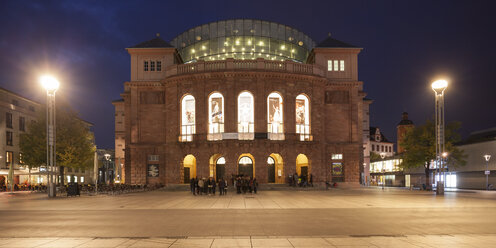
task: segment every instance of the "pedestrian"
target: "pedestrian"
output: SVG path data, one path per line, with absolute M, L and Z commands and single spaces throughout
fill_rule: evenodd
M 208 189 L 208 194 L 209 196 L 212 192 L 212 186 L 213 186 L 211 182 L 212 178 L 209 178 L 207 182 L 208 184 L 207 183 Z
M 218 182 L 219 190 L 219 196 L 222 196 L 223 194 L 224 187 L 223 182 L 225 182 L 221 179 L 220 178 Z
M 253 181 L 253 189 L 255 194 L 257 194 L 258 182 L 257 183 L 256 178 L 254 178 Z
M 250 178 L 249 183 L 249 192 L 252 193 L 253 191 L 253 185 L 254 187 L 253 183 L 253 179 L 251 178 Z
M 313 174 L 310 174 L 310 184 L 312 188 L 313 186 Z
M 190 188 L 191 194 L 192 192 L 195 196 L 195 182 L 194 178 L 191 178 L 190 181 Z
M 236 180 L 236 186 L 237 194 L 240 194 L 241 192 L 241 179 L 239 176 Z
M 202 195 L 203 194 L 204 186 L 204 180 L 205 179 L 201 178 L 198 183 L 199 195 Z
M 215 195 L 216 189 L 216 182 L 212 177 L 211 181 L 212 187 L 212 194 Z

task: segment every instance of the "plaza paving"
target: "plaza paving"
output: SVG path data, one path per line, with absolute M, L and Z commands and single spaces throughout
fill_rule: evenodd
M 368 189 L 316 191 L 263 191 L 256 195 L 194 196 L 186 192 L 173 192 L 157 191 L 111 196 L 85 196 L 73 198 L 47 199 L 44 194 L 0 194 L 0 247 L 348 247 L 496 247 L 496 192 L 447 192 L 445 196 L 437 196 L 430 192 L 372 188 Z

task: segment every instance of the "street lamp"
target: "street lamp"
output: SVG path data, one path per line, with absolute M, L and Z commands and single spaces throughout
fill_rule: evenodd
M 491 157 L 491 155 L 487 154 L 483 156 L 485 158 L 486 162 L 486 168 L 485 172 L 486 178 L 486 190 L 488 190 L 489 189 L 488 184 L 489 186 L 488 181 L 489 172 L 488 168 L 488 164 Z
M 444 167 L 443 162 L 442 155 L 445 151 L 445 146 L 444 141 L 445 137 L 444 132 L 444 93 L 449 83 L 445 80 L 437 80 L 430 85 L 435 93 L 435 113 L 436 135 L 436 161 L 441 174 L 442 176 L 444 173 Z M 440 195 L 444 195 L 444 183 L 439 177 L 437 184 L 437 189 L 436 193 Z
M 48 197 L 55 197 L 56 195 L 53 174 L 55 170 L 56 162 L 56 132 L 55 109 L 55 93 L 59 87 L 59 83 L 57 79 L 51 76 L 44 75 L 40 78 L 40 82 L 45 89 L 47 93 L 47 164 L 47 175 Z
M 104 157 L 106 162 L 104 166 L 104 176 L 105 184 L 107 184 L 109 180 L 108 169 L 109 171 L 109 161 L 111 157 L 111 155 L 107 153 L 103 155 L 105 156 Z
M 382 167 L 383 180 L 382 185 L 382 190 L 384 190 L 386 180 L 385 179 L 385 166 L 384 161 L 383 161 L 386 155 L 384 152 L 380 153 L 380 156 L 382 160 L 381 162 L 382 164 L 381 168 Z

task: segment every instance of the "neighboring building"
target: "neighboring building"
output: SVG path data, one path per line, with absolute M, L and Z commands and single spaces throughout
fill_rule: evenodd
M 115 163 L 116 167 L 119 172 L 116 176 L 117 176 L 116 180 L 120 182 L 125 182 L 125 168 L 124 166 L 125 162 L 125 115 L 124 100 L 117 100 L 112 102 L 115 108 L 115 153 Z
M 46 176 L 44 168 L 36 168 L 29 170 L 28 166 L 22 163 L 22 155 L 19 147 L 20 135 L 27 131 L 29 124 L 37 119 L 39 114 L 45 112 L 45 106 L 39 103 L 2 88 L 0 88 L 0 187 L 7 185 L 9 170 L 10 166 L 13 166 L 13 180 L 14 184 L 42 184 L 46 183 Z M 92 174 L 91 170 L 74 170 L 70 168 L 66 168 L 66 172 L 67 180 L 73 179 L 70 181 L 86 182 L 88 178 L 90 182 Z M 90 123 L 82 121 L 90 125 Z
M 390 157 L 395 155 L 394 148 L 394 143 L 390 142 L 384 135 L 380 130 L 378 127 L 370 127 L 370 151 L 375 154 L 379 155 L 383 153 L 386 157 Z
M 407 112 L 403 112 L 402 115 L 402 120 L 398 123 L 397 128 L 397 153 L 400 154 L 404 152 L 404 150 L 401 144 L 403 138 L 406 134 L 406 133 L 409 129 L 414 128 L 414 125 L 412 121 L 410 120 L 409 119 L 408 114 Z
M 10 167 L 13 166 L 14 174 L 13 180 L 15 184 L 23 183 L 29 181 L 29 175 L 30 173 L 26 166 L 22 163 L 22 156 L 19 148 L 20 134 L 26 132 L 28 124 L 37 119 L 38 111 L 42 111 L 40 104 L 34 101 L 2 88 L 0 88 L 0 186 L 4 186 L 7 182 Z M 33 183 L 41 182 L 42 178 L 39 178 L 39 170 L 33 170 L 31 179 Z
M 363 125 L 362 123 L 363 131 L 363 154 L 364 152 L 363 171 L 362 184 L 367 185 L 371 184 L 370 183 L 370 155 L 371 151 L 370 130 L 370 104 L 372 104 L 373 100 L 365 98 L 363 100 Z
M 131 80 L 124 83 L 123 101 L 113 101 L 116 111 L 116 156 L 125 164 L 123 177 L 128 184 L 172 184 L 187 183 L 193 177 L 229 178 L 233 175 L 255 176 L 259 183 L 284 183 L 295 173 L 307 180 L 312 173 L 314 184 L 322 184 L 326 181 L 335 181 L 358 186 L 363 168 L 363 132 L 365 96 L 362 82 L 358 80 L 357 56 L 362 49 L 329 37 L 317 45 L 309 37 L 296 29 L 276 23 L 249 19 L 237 19 L 210 23 L 190 29 L 172 40 L 170 44 L 158 37 L 126 49 L 131 57 Z
M 462 149 L 467 156 L 466 161 L 467 162 L 465 166 L 459 166 L 452 168 L 448 167 L 449 171 L 447 175 L 446 182 L 447 187 L 453 187 L 471 189 L 486 189 L 486 177 L 485 172 L 487 169 L 490 173 L 488 177 L 489 181 L 488 184 L 492 184 L 494 190 L 496 185 L 496 128 L 489 129 L 472 132 L 466 140 L 456 145 L 461 149 Z M 487 164 L 484 156 L 486 154 L 492 156 Z M 488 167 L 486 170 L 486 164 Z

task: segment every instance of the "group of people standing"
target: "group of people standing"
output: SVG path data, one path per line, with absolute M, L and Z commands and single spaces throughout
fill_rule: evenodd
M 235 185 L 237 192 L 237 194 L 242 194 L 240 193 L 246 194 L 247 192 L 252 193 L 257 193 L 258 183 L 255 178 L 238 176 L 235 180 L 231 179 L 235 182 L 233 184 Z
M 207 179 L 205 178 L 197 179 L 199 178 L 192 178 L 190 181 L 190 188 L 193 195 L 215 195 L 216 193 L 217 187 L 219 190 L 219 195 L 226 195 L 227 193 L 227 187 L 228 189 L 227 181 L 223 179 L 219 179 L 218 182 L 211 177 Z
M 296 173 L 295 173 L 291 176 L 290 174 L 289 178 L 289 182 L 290 186 L 294 186 L 294 187 L 298 186 L 303 187 L 309 186 L 313 187 L 313 175 L 311 174 L 310 173 L 309 180 L 306 175 L 302 175 L 300 176 Z

